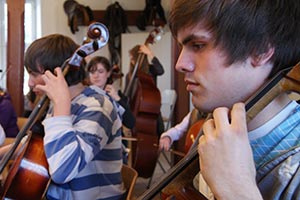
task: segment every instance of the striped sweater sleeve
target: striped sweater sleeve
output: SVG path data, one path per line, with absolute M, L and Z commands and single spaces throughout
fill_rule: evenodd
M 59 116 L 47 118 L 43 122 L 45 130 L 44 144 L 46 156 L 49 164 L 49 172 L 53 181 L 60 184 L 68 182 L 78 175 L 78 174 L 101 150 L 105 146 L 109 139 L 110 135 L 117 131 L 119 125 L 113 125 L 114 122 L 111 118 L 110 110 L 113 110 L 113 106 L 109 100 L 103 99 L 103 101 L 96 100 L 94 97 L 85 97 L 81 99 L 79 96 L 75 104 L 72 102 L 71 112 L 73 116 Z

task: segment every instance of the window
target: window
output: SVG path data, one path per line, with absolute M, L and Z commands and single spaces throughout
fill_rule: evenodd
M 6 0 L 0 0 L 0 20 L 1 18 L 0 25 L 0 87 L 5 88 L 6 88 L 6 57 L 6 50 L 7 32 L 7 9 Z
M 41 28 L 40 21 L 37 21 L 37 19 L 41 19 L 39 10 L 40 6 L 40 4 L 39 0 L 26 0 L 25 7 L 25 14 L 24 18 L 25 30 L 24 29 L 25 34 L 24 39 L 25 39 L 25 43 L 24 45 L 25 51 L 32 42 L 39 37 L 41 30 Z M 26 70 L 24 68 L 24 78 L 23 93 L 26 94 L 29 92 L 28 82 L 29 76 Z
M 30 43 L 39 37 L 41 30 L 40 32 L 41 27 L 40 23 L 41 22 L 36 19 L 40 19 L 40 12 L 38 12 L 40 7 L 40 0 L 25 0 L 25 6 L 24 25 L 25 31 L 24 29 L 25 34 L 24 36 L 25 40 L 25 44 L 24 45 L 26 50 Z M 6 0 L 0 0 L 0 19 L 2 19 L 0 22 L 0 70 L 3 72 L 0 72 L 0 87 L 6 88 L 6 76 L 7 68 L 6 70 L 7 62 L 7 55 L 6 51 L 7 47 L 7 7 Z M 27 87 L 28 77 L 29 77 L 26 71 L 24 71 L 24 86 L 23 90 L 25 95 L 29 90 L 28 85 Z

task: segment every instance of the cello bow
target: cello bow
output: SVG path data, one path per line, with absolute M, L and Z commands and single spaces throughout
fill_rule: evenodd
M 38 156 L 30 155 L 27 160 L 20 158 L 22 157 L 31 151 L 33 151 L 35 147 L 43 146 L 42 137 L 37 137 L 34 133 L 30 133 L 22 150 L 17 156 L 16 161 L 13 163 L 5 182 L 4 186 L 1 190 L 1 197 L 2 199 L 7 197 L 15 199 L 42 199 L 45 191 L 37 191 L 39 190 L 47 188 L 50 178 L 48 174 L 48 164 L 44 153 L 43 148 L 37 152 L 30 152 L 38 154 Z M 75 51 L 71 58 L 67 59 L 61 66 L 64 75 L 66 74 L 70 66 L 80 67 L 83 60 L 86 56 L 93 53 L 107 44 L 109 36 L 108 28 L 97 21 L 89 26 L 87 36 L 94 40 L 81 46 Z M 47 95 L 43 95 L 29 116 L 27 121 L 17 135 L 14 142 L 8 152 L 5 154 L 0 163 L 0 173 L 2 173 L 4 169 L 8 164 L 24 137 L 29 131 L 33 125 L 44 113 L 49 103 L 49 99 Z M 36 186 L 36 191 L 24 191 L 25 186 L 19 187 L 15 187 L 14 184 L 22 179 L 26 180 L 26 183 L 32 183 L 31 187 Z M 30 171 L 29 177 L 25 177 L 24 171 Z M 30 140 L 35 140 L 34 144 L 30 146 L 29 144 Z M 32 173 L 30 172 L 37 169 L 36 173 Z M 17 189 L 20 193 L 16 193 Z
M 253 95 L 246 101 L 245 105 L 247 122 L 251 121 L 254 117 L 274 99 L 281 94 L 285 92 L 293 92 L 300 93 L 300 62 L 295 65 L 295 66 L 284 69 L 280 71 L 269 81 L 265 84 Z M 189 165 L 198 166 L 197 172 L 200 172 L 199 166 L 199 162 L 195 164 L 195 162 L 199 159 L 197 150 L 198 140 L 202 134 L 203 134 L 201 129 L 200 132 L 190 150 L 177 164 L 164 174 L 159 181 L 155 183 L 138 198 L 138 200 L 145 200 L 152 199 L 160 191 L 164 188 L 182 172 L 191 168 Z M 198 193 L 198 199 L 202 200 L 206 199 L 203 195 L 194 188 L 186 187 L 185 190 L 193 190 L 192 193 Z M 181 188 L 176 188 L 177 192 Z M 208 118 L 212 116 L 209 114 Z M 172 196 L 172 194 L 169 195 Z

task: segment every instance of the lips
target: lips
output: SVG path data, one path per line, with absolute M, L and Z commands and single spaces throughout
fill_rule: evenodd
M 187 91 L 191 92 L 192 91 L 196 89 L 199 85 L 199 84 L 191 80 L 189 80 L 185 79 L 185 81 L 187 85 L 187 88 L 186 86 Z

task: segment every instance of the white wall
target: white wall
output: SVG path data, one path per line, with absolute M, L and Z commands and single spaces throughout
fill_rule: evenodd
M 59 33 L 64 34 L 69 36 L 77 42 L 81 42 L 85 36 L 87 31 L 87 27 L 83 26 L 79 26 L 79 31 L 75 35 L 71 33 L 69 26 L 67 24 L 67 16 L 64 11 L 63 6 L 64 0 L 41 0 L 41 23 L 42 29 L 41 34 L 42 36 L 47 35 L 53 33 Z M 88 6 L 93 10 L 106 10 L 107 6 L 116 1 L 108 0 L 77 0 L 77 2 L 83 5 Z M 123 7 L 124 10 L 143 10 L 145 6 L 145 0 L 118 0 L 119 4 Z M 164 9 L 166 17 L 169 11 L 170 5 L 170 0 L 162 0 L 161 3 Z M 131 32 L 139 32 L 137 28 L 134 26 L 129 28 Z
M 79 31 L 74 34 L 71 33 L 67 20 L 67 16 L 64 11 L 63 6 L 64 0 L 40 0 L 41 5 L 41 25 L 42 27 L 41 36 L 43 36 L 54 33 L 58 33 L 66 35 L 70 37 L 78 43 L 81 44 L 83 39 L 86 35 L 87 30 L 87 26 L 79 26 Z M 170 74 L 171 60 L 170 58 L 171 36 L 170 32 L 166 28 L 166 32 L 162 39 L 158 44 L 154 44 L 152 48 L 154 52 L 158 57 L 163 65 L 166 71 L 164 75 L 158 78 L 158 86 L 161 91 L 166 88 L 170 88 Z M 128 71 L 128 66 L 129 62 L 128 51 L 130 49 L 137 44 L 145 43 L 144 42 L 149 32 L 154 27 L 147 27 L 146 31 L 144 32 L 139 31 L 136 26 L 130 26 L 129 29 L 131 33 L 122 34 L 122 71 L 125 75 Z M 83 5 L 88 6 L 93 10 L 105 10 L 107 6 L 116 1 L 110 0 L 77 0 L 77 2 Z M 145 0 L 118 0 L 119 4 L 123 7 L 124 10 L 143 10 L 145 6 Z M 164 9 L 166 17 L 168 15 L 170 4 L 170 0 L 162 0 L 161 3 Z M 106 46 L 92 55 L 100 55 L 104 56 L 109 57 L 108 47 Z

